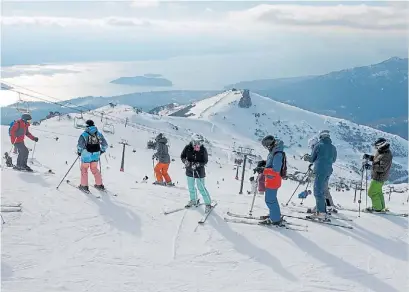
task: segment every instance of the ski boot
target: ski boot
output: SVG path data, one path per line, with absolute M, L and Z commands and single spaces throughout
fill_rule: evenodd
M 105 190 L 105 188 L 103 184 L 99 185 L 96 185 L 95 183 L 94 187 L 99 190 Z
M 334 207 L 336 206 L 328 206 L 327 209 L 327 213 L 333 214 L 331 213 L 336 214 L 338 213 L 338 210 Z
M 185 208 L 189 208 L 193 206 L 197 206 L 196 207 L 199 205 L 200 201 L 199 199 L 195 200 L 190 200 L 186 206 L 185 204 Z
M 206 204 L 205 207 L 205 213 L 209 213 L 213 207 L 212 206 L 211 204 Z
M 156 181 L 152 183 L 155 185 L 159 185 L 163 186 L 166 184 L 163 182 Z
M 259 222 L 259 225 L 270 225 L 280 227 L 284 227 L 285 225 L 285 220 L 282 218 L 280 218 L 280 220 L 275 222 L 270 219 L 271 218 L 268 218 L 264 220 Z
M 81 190 L 81 191 L 89 193 L 90 191 L 89 192 L 89 188 L 90 187 L 81 185 L 77 187 Z
M 312 215 L 310 215 L 306 216 L 307 219 L 319 221 L 324 222 L 329 222 L 331 221 L 328 217 L 327 213 L 314 212 L 316 213 L 312 213 Z
M 365 212 L 372 213 L 384 213 L 385 211 L 385 209 L 379 210 L 377 210 L 372 207 L 369 207 L 365 209 Z
M 262 220 L 265 220 L 271 217 L 268 215 L 263 215 L 259 217 L 261 221 Z
M 168 182 L 167 181 L 166 186 L 169 186 L 172 187 L 176 185 L 172 182 Z

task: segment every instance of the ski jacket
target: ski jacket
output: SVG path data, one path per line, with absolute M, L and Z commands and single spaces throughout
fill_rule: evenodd
M 167 140 L 164 136 L 156 141 L 156 153 L 153 155 L 158 159 L 159 163 L 169 164 L 170 162 L 170 156 L 168 152 L 168 149 Z
M 333 171 L 332 164 L 336 162 L 337 156 L 337 152 L 336 147 L 332 144 L 332 140 L 328 137 L 324 137 L 316 144 L 312 150 L 312 153 L 310 157 L 310 163 L 314 163 L 314 174 L 317 176 L 327 176 L 331 175 Z
M 281 186 L 282 178 L 280 174 L 283 163 L 283 153 L 281 152 L 284 148 L 283 142 L 281 140 L 277 140 L 276 147 L 272 148 L 267 158 L 266 166 L 264 170 L 265 180 L 265 185 L 266 189 L 277 189 Z
M 186 145 L 181 154 L 181 159 L 183 163 L 189 162 L 189 166 L 186 167 L 186 176 L 190 177 L 199 178 L 204 178 L 206 175 L 205 170 L 205 166 L 208 162 L 208 155 L 207 150 L 203 145 L 201 146 L 199 151 L 194 151 L 194 150 L 193 146 L 189 143 L 190 144 Z M 196 167 L 193 171 L 192 166 L 196 166 Z
M 36 138 L 29 132 L 29 128 L 30 124 L 21 119 L 18 119 L 11 128 L 10 131 L 10 136 L 11 142 L 12 144 L 19 143 L 23 143 L 26 136 L 32 140 Z
M 96 134 L 99 140 L 101 147 L 101 151 L 105 152 L 108 146 L 107 142 L 104 137 L 102 133 L 101 134 L 95 126 L 90 126 L 81 134 L 78 140 L 77 148 L 77 152 L 82 154 L 81 155 L 81 161 L 84 163 L 96 162 L 99 161 L 101 152 L 96 152 L 91 153 L 87 151 L 86 146 L 87 146 L 88 138 L 91 135 Z
M 383 151 L 378 150 L 374 156 L 373 155 L 372 173 L 371 175 L 372 179 L 377 181 L 384 182 L 388 180 L 389 174 L 391 168 L 392 162 L 392 160 L 393 156 L 388 146 L 388 149 L 387 149 Z

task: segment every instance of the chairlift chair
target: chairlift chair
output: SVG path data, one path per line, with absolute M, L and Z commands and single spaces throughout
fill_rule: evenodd
M 103 132 L 114 134 L 115 132 L 115 128 L 113 124 L 106 122 L 103 125 Z
M 85 120 L 82 115 L 82 114 L 80 115 L 76 115 L 78 116 L 74 117 L 74 127 L 78 129 L 84 129 L 86 128 L 86 124 Z

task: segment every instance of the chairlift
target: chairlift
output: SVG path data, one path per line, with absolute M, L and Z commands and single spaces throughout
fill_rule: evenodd
M 76 115 L 74 118 L 74 127 L 78 129 L 85 129 L 86 127 L 86 122 L 82 115 L 82 112 L 80 115 Z
M 23 100 L 21 97 L 20 93 L 18 93 L 18 100 L 15 105 L 15 109 L 19 112 L 23 114 L 29 114 L 30 112 L 29 108 L 29 104 L 28 102 Z
M 115 132 L 115 128 L 113 124 L 106 121 L 103 125 L 103 132 L 114 134 Z

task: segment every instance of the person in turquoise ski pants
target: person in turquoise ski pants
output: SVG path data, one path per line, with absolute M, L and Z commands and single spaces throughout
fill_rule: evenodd
M 197 191 L 198 189 L 203 198 L 204 202 L 206 206 L 206 211 L 211 210 L 211 200 L 210 195 L 205 186 L 205 179 L 206 175 L 205 170 L 205 166 L 208 161 L 208 155 L 207 150 L 203 144 L 204 140 L 201 135 L 195 134 L 192 138 L 191 142 L 187 145 L 186 145 L 181 154 L 181 161 L 185 164 L 188 187 L 190 196 L 190 200 L 186 206 L 186 207 L 190 207 L 199 203 L 197 196 Z

